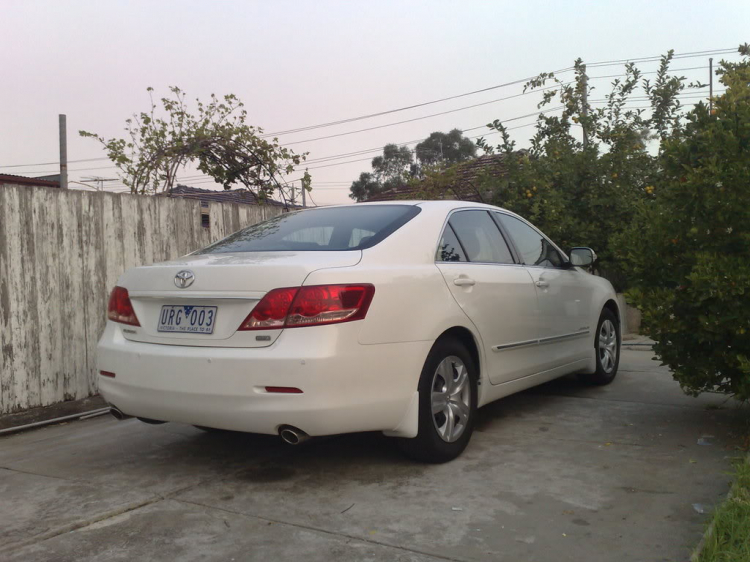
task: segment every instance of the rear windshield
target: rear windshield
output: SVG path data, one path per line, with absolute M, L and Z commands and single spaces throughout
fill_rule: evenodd
M 271 251 L 338 251 L 367 249 L 380 242 L 418 214 L 421 208 L 411 205 L 362 205 L 330 208 L 312 209 L 285 214 L 241 230 L 198 252 L 200 254 Z

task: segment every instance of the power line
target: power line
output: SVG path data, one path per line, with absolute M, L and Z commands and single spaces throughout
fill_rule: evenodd
M 324 123 L 269 133 L 263 135 L 264 138 L 333 126 L 413 109 L 481 93 L 527 82 L 537 76 L 533 76 L 485 88 L 426 102 L 419 103 L 390 110 Z M 661 60 L 663 55 L 587 63 L 587 67 L 600 67 L 618 65 L 630 62 L 653 62 Z M 716 54 L 734 53 L 737 49 L 718 49 L 703 51 L 699 51 L 676 54 L 672 57 L 673 60 L 691 58 Z M 575 67 L 568 67 L 552 72 L 557 75 L 571 71 Z
M 0 168 L 7 168 L 28 167 L 48 165 L 59 165 L 59 161 L 50 162 L 29 164 L 20 164 L 14 165 L 0 166 Z M 109 157 L 100 157 L 96 158 L 74 160 L 68 160 L 68 163 L 76 163 L 96 161 L 105 160 L 109 160 Z M 34 173 L 32 172 L 26 172 L 29 173 Z
M 534 77 L 506 83 L 431 101 L 377 113 L 326 123 L 260 135 L 264 138 L 275 135 L 287 134 L 321 128 L 408 110 L 451 100 L 526 82 Z M 556 85 L 545 88 L 532 90 L 518 94 L 416 118 L 338 134 L 287 143 L 285 145 L 289 145 L 315 141 L 388 127 L 474 108 L 559 87 Z M 617 65 L 629 62 L 653 62 L 661 60 L 662 56 L 657 56 L 587 63 L 587 67 L 600 67 Z M 719 49 L 716 50 L 699 51 L 673 55 L 673 60 L 719 54 L 735 53 L 737 49 Z M 0 168 L 9 168 L 28 167 L 59 164 L 59 162 L 46 162 L 44 163 L 8 165 Z M 109 160 L 108 156 L 87 159 L 71 160 L 68 163 L 76 163 Z M 708 66 L 702 66 L 678 69 L 670 69 L 670 72 L 677 72 L 704 69 Z M 588 77 L 592 80 L 625 76 L 621 74 Z M 83 171 L 115 168 L 115 165 L 105 167 L 77 169 Z M 553 72 L 559 74 L 571 71 L 573 66 Z M 50 171 L 31 171 L 26 174 L 39 173 L 53 173 L 57 170 Z M 641 74 L 652 74 L 658 71 L 641 72 Z
M 306 161 L 305 164 L 326 162 L 352 156 L 382 151 L 382 147 L 376 148 L 368 149 L 335 155 L 331 155 Z M 489 104 L 494 102 L 517 97 L 531 92 L 526 93 L 518 94 L 483 103 L 456 109 L 440 113 L 400 122 L 374 127 L 375 129 L 418 120 L 438 115 L 456 112 L 461 110 Z M 699 98 L 704 96 L 700 94 L 691 95 L 693 91 L 688 91 L 678 96 L 678 98 L 687 99 L 692 99 Z M 69 170 L 73 172 L 108 169 L 116 168 L 116 166 L 99 167 L 78 169 Z M 508 122 L 538 115 L 545 112 L 536 112 L 522 116 L 505 120 L 504 122 Z M 206 177 L 203 175 L 194 175 L 192 176 L 184 176 L 178 179 L 181 181 L 189 181 L 192 179 L 200 179 Z M 418 143 L 427 139 L 423 138 L 398 144 L 405 146 Z M 28 174 L 37 174 L 54 173 L 55 170 L 36 171 L 26 172 Z M 341 136 L 374 129 L 370 128 L 331 136 Z M 648 100 L 647 96 L 636 96 L 629 99 L 636 101 Z M 481 125 L 479 126 L 461 130 L 465 132 L 480 129 L 487 125 Z M 688 69 L 675 69 L 675 71 L 699 69 L 708 68 L 707 67 L 696 67 Z M 552 89 L 556 89 L 558 85 L 537 90 L 537 92 Z M 315 166 L 307 169 L 315 169 L 330 166 Z M 600 100 L 591 100 L 594 102 L 607 101 L 605 98 Z M 363 161 L 370 158 L 355 160 L 349 162 Z M 612 75 L 607 77 L 620 77 L 625 75 Z M 721 90 L 716 93 L 722 93 L 726 90 Z M 605 78 L 605 76 L 591 78 Z M 550 112 L 555 110 L 546 110 Z M 305 141 L 296 141 L 300 143 Z M 296 143 L 287 143 L 291 145 Z
M 466 110 L 555 88 L 560 85 L 555 85 L 545 88 L 533 90 L 501 98 L 416 118 L 322 137 L 286 143 L 288 145 L 310 142 L 354 134 L 416 121 Z M 416 108 L 496 89 L 528 81 L 529 78 L 461 94 L 392 110 L 311 126 L 263 135 L 265 137 L 275 134 L 282 134 L 307 130 L 335 125 Z M 661 60 L 661 56 L 588 63 L 586 67 L 599 67 L 617 65 L 626 62 L 649 62 Z M 721 50 L 698 51 L 675 55 L 673 59 L 691 58 L 713 54 L 735 53 L 736 49 L 719 49 Z M 336 155 L 309 160 L 307 163 L 323 162 L 341 158 L 350 155 L 363 154 L 380 150 L 375 148 L 360 151 L 356 151 L 342 155 Z M 0 168 L 32 167 L 38 165 L 55 165 L 59 162 L 47 162 L 43 163 L 0 166 Z M 104 166 L 91 168 L 74 169 L 70 172 L 112 169 L 117 166 Z M 74 163 L 108 160 L 108 157 L 101 157 L 68 161 Z M 705 69 L 706 66 L 677 69 L 670 69 L 670 72 L 676 72 Z M 592 76 L 591 80 L 625 76 L 622 74 L 616 75 Z M 56 172 L 57 170 L 24 172 L 28 174 L 47 174 Z M 556 74 L 571 71 L 572 67 L 555 71 Z M 657 71 L 640 73 L 651 74 Z M 328 166 L 316 166 L 312 169 Z M 465 131 L 476 129 L 481 127 L 476 127 Z
M 313 138 L 289 142 L 285 143 L 284 146 L 288 146 L 328 139 L 395 126 L 462 111 L 496 103 L 528 95 L 538 94 L 545 91 L 554 90 L 562 86 L 566 86 L 574 83 L 573 81 L 532 90 L 528 90 L 520 93 L 475 104 L 405 120 L 398 121 L 356 130 Z M 623 77 L 627 74 L 621 74 L 619 75 L 596 76 L 588 78 L 591 80 L 616 77 Z M 680 69 L 674 69 L 670 72 L 677 72 L 708 68 L 708 66 L 696 67 Z M 648 71 L 640 74 L 654 74 L 659 71 Z

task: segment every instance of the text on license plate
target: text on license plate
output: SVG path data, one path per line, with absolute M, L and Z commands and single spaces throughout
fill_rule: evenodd
M 217 310 L 217 306 L 163 305 L 161 311 L 157 328 L 158 332 L 174 332 L 208 334 L 212 334 L 213 332 Z

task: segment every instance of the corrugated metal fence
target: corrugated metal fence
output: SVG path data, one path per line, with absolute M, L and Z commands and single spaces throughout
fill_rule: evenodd
M 104 327 L 108 295 L 120 274 L 127 268 L 179 257 L 248 225 L 262 221 L 281 212 L 277 207 L 211 203 L 209 228 L 201 227 L 200 202 L 185 199 L 97 193 L 22 186 L 0 186 L 0 414 L 86 397 L 96 393 L 95 360 L 96 343 Z

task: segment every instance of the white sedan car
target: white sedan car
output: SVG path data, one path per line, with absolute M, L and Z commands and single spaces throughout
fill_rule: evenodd
M 98 345 L 99 388 L 118 418 L 134 416 L 151 423 L 174 421 L 209 428 L 279 435 L 288 443 L 299 443 L 309 437 L 376 430 L 397 438 L 402 449 L 413 458 L 438 463 L 458 456 L 470 440 L 477 408 L 497 399 L 574 372 L 593 385 L 611 383 L 619 367 L 620 313 L 611 283 L 581 270 L 596 259 L 592 249 L 575 247 L 568 256 L 531 224 L 509 211 L 487 205 L 456 201 L 404 201 L 321 208 L 286 214 L 239 231 L 210 246 L 178 260 L 127 270 L 110 296 L 107 326 Z

